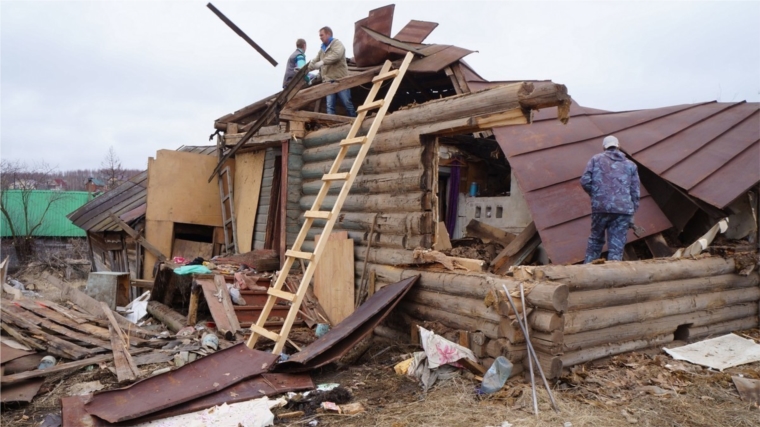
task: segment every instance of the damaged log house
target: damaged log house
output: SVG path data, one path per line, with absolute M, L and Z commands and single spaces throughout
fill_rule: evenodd
M 288 96 L 273 95 L 214 121 L 218 145 L 159 151 L 144 172 L 71 214 L 71 221 L 86 230 L 96 270 L 129 271 L 136 286 L 151 287 L 157 266 L 176 257 L 208 259 L 222 253 L 273 249 L 283 263 L 285 250 L 291 247 L 352 122 L 338 106 L 338 115 L 326 115 L 323 97 L 350 88 L 355 105 L 361 105 L 386 58 L 397 62 L 409 51 L 415 54 L 335 224 L 333 253 L 322 260 L 330 285 L 314 284 L 326 318 L 336 325 L 376 290 L 414 275 L 421 277 L 375 334 L 395 340 L 407 340 L 423 324 L 472 349 L 486 367 L 499 355 L 527 363 L 525 340 L 501 289 L 503 283 L 512 291 L 525 283 L 531 336 L 548 377 L 558 377 L 562 368 L 627 351 L 758 326 L 760 291 L 756 252 L 760 145 L 760 106 L 756 103 L 704 103 L 625 112 L 611 112 L 582 107 L 571 100 L 564 86 L 550 81 L 485 81 L 462 59 L 473 51 L 454 46 L 422 43 L 438 24 L 413 20 L 391 39 L 392 5 L 374 10 L 356 24 L 349 76 L 334 83 L 313 85 Z M 582 261 L 590 223 L 590 204 L 578 181 L 588 159 L 601 150 L 601 138 L 613 132 L 622 142 L 622 148 L 638 165 L 642 181 L 642 202 L 634 220 L 646 230 L 640 237 L 629 232 L 625 262 L 597 265 L 567 265 Z M 710 248 L 711 255 L 699 255 L 715 237 L 718 222 L 729 217 L 721 242 L 745 239 L 743 243 Z M 312 252 L 325 220 L 317 218 L 301 250 Z M 322 206 L 331 209 L 340 186 L 334 185 Z M 354 146 L 339 171 L 346 172 L 359 148 Z M 675 248 L 697 241 L 701 242 L 674 258 Z M 372 120 L 367 119 L 360 131 L 366 133 Z

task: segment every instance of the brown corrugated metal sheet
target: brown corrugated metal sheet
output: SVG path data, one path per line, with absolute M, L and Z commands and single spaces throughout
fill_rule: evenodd
M 269 370 L 279 356 L 249 348 L 240 343 L 169 372 L 151 377 L 124 388 L 96 394 L 85 406 L 86 412 L 110 422 L 122 422 L 140 417 L 212 394 L 245 380 L 259 375 Z
M 612 133 L 620 140 L 621 148 L 637 162 L 699 199 L 719 208 L 724 208 L 760 180 L 760 121 L 759 104 L 715 102 L 615 113 L 572 105 L 570 122 L 564 126 L 555 119 L 556 113 L 549 110 L 536 114 L 532 125 L 493 129 L 494 133 L 513 168 L 550 258 L 556 263 L 576 262 L 582 260 L 590 224 L 590 204 L 578 181 L 589 158 L 602 150 L 601 139 Z M 636 223 L 645 227 L 648 235 L 670 228 L 670 223 L 646 191 L 642 188 L 642 204 L 635 217 Z
M 394 39 L 404 42 L 413 43 L 422 43 L 432 32 L 439 24 L 434 22 L 411 20 L 408 24 L 397 33 Z
M 431 52 L 433 49 L 444 48 L 421 59 L 412 62 L 408 69 L 409 72 L 424 73 L 434 73 L 440 71 L 446 67 L 458 61 L 462 58 L 474 52 L 470 50 L 455 46 L 433 45 L 419 50 L 423 52 Z
M 388 5 L 370 11 L 368 17 L 355 22 L 353 46 L 354 62 L 360 67 L 382 64 L 387 57 L 389 52 L 389 46 L 374 39 L 365 32 L 361 30 L 361 27 L 366 27 L 383 35 L 390 37 L 395 5 Z
M 127 222 L 140 216 L 139 211 L 147 202 L 147 171 L 144 171 L 109 191 L 97 197 L 67 216 L 74 224 L 83 229 L 91 232 L 120 231 L 120 227 L 110 219 L 108 212 L 112 212 Z M 182 146 L 177 151 L 187 152 L 199 154 L 212 155 L 216 153 L 216 145 L 212 146 Z

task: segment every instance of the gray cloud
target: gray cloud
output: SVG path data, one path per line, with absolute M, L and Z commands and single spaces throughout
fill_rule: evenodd
M 126 167 L 142 169 L 156 150 L 188 144 L 207 144 L 215 119 L 279 90 L 284 66 L 272 67 L 199 2 L 4 2 L 0 2 L 1 147 L 3 159 L 43 159 L 64 169 L 97 167 L 112 144 Z M 567 85 L 571 94 L 583 105 L 610 110 L 626 110 L 714 100 L 758 102 L 760 91 L 760 2 L 414 2 L 396 1 L 395 32 L 412 18 L 441 23 L 426 42 L 452 44 L 480 51 L 465 59 L 484 77 L 491 80 L 550 79 Z M 294 47 L 295 38 L 307 38 L 310 57 L 318 47 L 317 30 L 329 24 L 351 51 L 354 22 L 386 2 L 218 2 L 214 4 L 282 64 Z

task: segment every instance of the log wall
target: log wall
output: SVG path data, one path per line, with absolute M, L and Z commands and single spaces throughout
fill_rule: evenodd
M 532 324 L 534 331 L 531 340 L 539 353 L 554 363 L 558 360 L 563 368 L 630 351 L 664 345 L 675 340 L 691 341 L 759 326 L 758 316 L 760 297 L 760 276 L 756 269 L 747 275 L 739 275 L 737 271 L 746 268 L 746 256 L 740 263 L 731 258 L 703 257 L 696 259 L 662 259 L 647 261 L 620 262 L 597 265 L 522 267 L 515 272 L 515 278 L 533 283 L 548 281 L 565 284 L 569 290 L 567 311 L 556 314 L 563 324 L 550 334 Z M 543 323 L 558 319 L 543 318 Z

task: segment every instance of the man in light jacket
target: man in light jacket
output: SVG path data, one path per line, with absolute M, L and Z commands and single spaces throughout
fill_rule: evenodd
M 594 155 L 589 161 L 580 181 L 583 188 L 591 197 L 592 213 L 591 234 L 589 238 L 585 259 L 585 263 L 590 263 L 600 257 L 605 241 L 605 230 L 607 235 L 608 251 L 608 260 L 621 261 L 629 227 L 633 220 L 633 215 L 639 207 L 640 193 L 640 183 L 636 165 L 631 161 L 618 149 L 619 143 L 615 136 L 606 136 L 603 141 L 604 152 Z
M 348 76 L 348 69 L 345 54 L 345 47 L 339 40 L 334 38 L 332 30 L 328 27 L 324 27 L 319 30 L 319 36 L 322 44 L 316 58 L 312 59 L 308 66 L 308 70 L 320 69 L 323 83 L 328 84 L 334 84 L 335 80 Z M 328 114 L 335 114 L 335 107 L 336 97 L 340 99 L 342 104 L 346 109 L 350 117 L 356 117 L 356 112 L 352 103 L 350 89 L 345 89 L 335 94 L 326 95 L 326 104 Z

